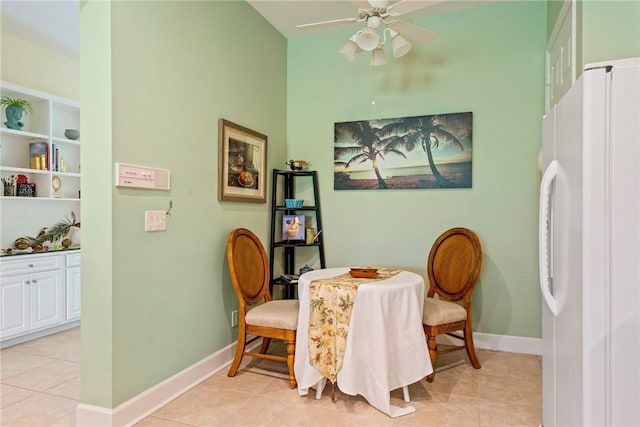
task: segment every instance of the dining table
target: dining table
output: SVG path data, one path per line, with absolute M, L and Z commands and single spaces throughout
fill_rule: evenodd
M 391 404 L 391 390 L 403 388 L 405 392 L 405 401 L 409 401 L 407 390 L 408 385 L 418 382 L 433 372 L 422 324 L 425 284 L 421 275 L 409 271 L 385 269 L 391 273 L 381 279 L 359 280 L 351 309 L 341 366 L 335 376 L 335 385 L 343 393 L 354 396 L 361 395 L 374 407 L 393 418 L 415 412 L 411 405 L 399 406 Z M 333 280 L 348 280 L 349 267 L 339 267 L 313 270 L 300 275 L 298 284 L 299 312 L 294 366 L 299 395 L 307 395 L 311 388 L 322 391 L 327 379 L 310 359 L 315 349 L 309 339 L 310 314 L 318 307 L 317 301 L 312 301 L 310 288 L 315 289 L 319 283 L 329 283 Z

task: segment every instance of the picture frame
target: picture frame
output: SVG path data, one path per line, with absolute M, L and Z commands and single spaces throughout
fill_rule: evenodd
M 218 160 L 219 182 L 218 201 L 228 201 L 266 203 L 267 151 L 267 136 L 224 119 L 219 119 L 219 153 Z
M 283 240 L 305 240 L 305 216 L 301 215 L 283 215 L 283 221 L 282 232 Z
M 417 189 L 460 188 L 472 188 L 473 150 L 472 136 L 473 132 L 473 112 L 458 112 L 428 115 L 364 120 L 334 123 L 334 190 Z

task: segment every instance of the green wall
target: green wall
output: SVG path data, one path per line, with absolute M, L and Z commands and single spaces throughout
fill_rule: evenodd
M 640 1 L 616 0 L 608 0 L 606 1 L 580 1 L 581 11 L 581 62 L 583 66 L 592 63 L 640 56 Z
M 238 307 L 226 266 L 226 238 L 232 227 L 247 226 L 268 242 L 268 204 L 217 202 L 218 118 L 224 118 L 268 135 L 268 169 L 281 164 L 285 156 L 286 112 L 286 40 L 246 2 L 88 2 L 81 10 L 81 60 L 83 141 L 96 141 L 83 147 L 83 204 L 89 208 L 83 219 L 89 232 L 83 235 L 83 267 L 82 402 L 111 409 L 235 341 L 235 330 L 230 327 L 230 312 Z M 115 161 L 171 169 L 171 192 L 115 188 L 113 166 Z M 166 232 L 144 232 L 144 210 L 167 210 L 172 200 L 173 207 Z
M 479 284 L 474 294 L 474 330 L 481 332 L 529 337 L 541 337 L 537 255 L 537 234 L 539 173 L 536 160 L 540 145 L 544 90 L 544 55 L 546 39 L 546 3 L 533 1 L 502 4 L 417 19 L 412 22 L 438 33 L 438 38 L 427 46 L 418 45 L 404 58 L 392 60 L 384 67 L 370 67 L 365 53 L 359 54 L 355 63 L 347 62 L 335 52 L 355 32 L 354 28 L 325 35 L 290 40 L 288 50 L 288 157 L 308 159 L 319 174 L 327 259 L 328 266 L 351 265 L 393 265 L 412 270 L 425 276 L 426 259 L 432 243 L 439 234 L 450 227 L 463 226 L 476 230 L 483 244 L 484 264 Z M 473 111 L 473 189 L 333 191 L 333 126 L 334 122 L 466 111 Z

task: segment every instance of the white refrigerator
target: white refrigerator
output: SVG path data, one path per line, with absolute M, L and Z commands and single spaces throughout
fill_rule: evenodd
M 543 119 L 543 175 L 540 194 L 540 284 L 542 293 L 543 365 L 543 426 L 640 426 L 640 58 L 635 58 L 588 65 L 579 79 Z

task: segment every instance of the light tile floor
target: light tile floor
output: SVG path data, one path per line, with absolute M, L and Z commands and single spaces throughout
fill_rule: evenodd
M 417 412 L 394 420 L 373 408 L 361 397 L 353 397 L 337 392 L 337 402 L 331 403 L 329 386 L 320 400 L 316 400 L 313 392 L 306 396 L 299 396 L 296 391 L 288 388 L 285 365 L 275 362 L 247 358 L 234 378 L 227 377 L 225 368 L 158 410 L 136 425 L 141 427 L 230 426 L 342 426 L 538 426 L 541 422 L 541 359 L 536 356 L 480 350 L 478 354 L 483 368 L 475 370 L 468 363 L 464 352 L 450 353 L 438 359 L 436 380 L 430 384 L 424 380 L 409 387 L 412 403 Z M 75 422 L 75 408 L 80 398 L 79 364 L 80 334 L 78 328 L 1 350 L 0 426 L 73 426 Z M 404 406 L 401 389 L 392 393 L 393 405 Z M 274 352 L 282 352 L 282 346 L 275 345 Z

